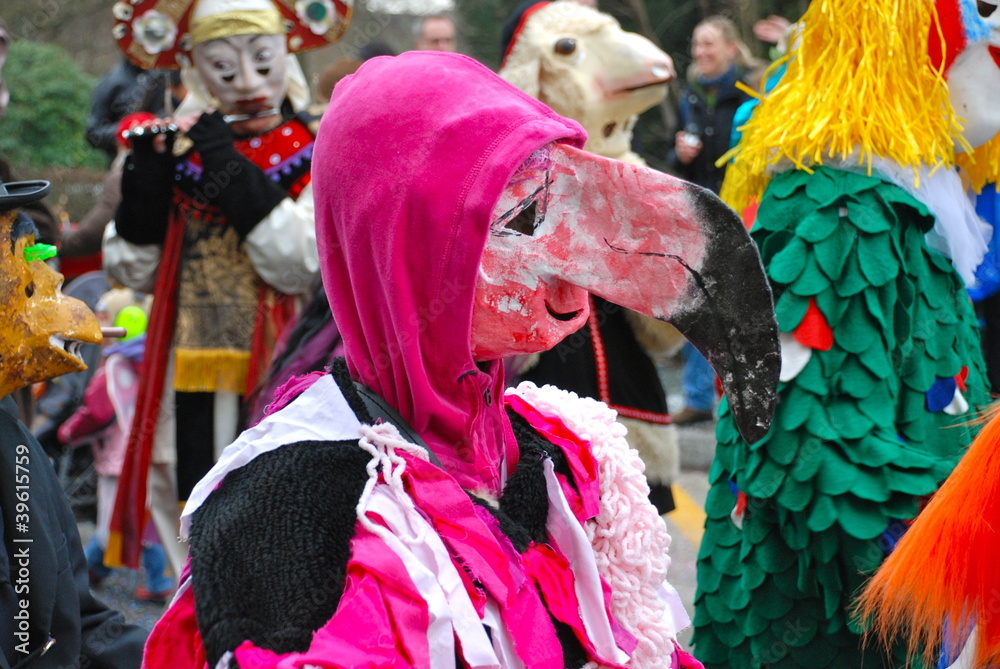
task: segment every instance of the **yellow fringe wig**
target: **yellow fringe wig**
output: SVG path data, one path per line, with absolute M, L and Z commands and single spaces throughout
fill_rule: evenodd
M 977 638 L 972 667 L 996 666 L 1000 659 L 1000 570 L 997 565 L 1000 548 L 1000 406 L 998 402 L 986 413 L 989 420 L 956 468 L 904 535 L 897 546 L 866 586 L 857 606 L 861 618 L 872 623 L 874 633 L 885 642 L 898 637 L 906 638 L 911 656 L 921 656 L 927 666 L 936 666 L 937 650 L 944 644 L 953 655 L 961 650 L 966 635 L 976 626 Z
M 927 49 L 929 31 L 936 30 L 943 37 L 933 0 L 813 0 L 802 20 L 802 24 L 790 54 L 772 66 L 787 61 L 788 67 L 780 83 L 763 100 L 743 129 L 742 142 L 718 162 L 735 159 L 728 169 L 721 197 L 739 212 L 760 198 L 770 178 L 769 169 L 781 162 L 807 171 L 829 158 L 871 167 L 872 157 L 882 157 L 915 170 L 923 164 L 936 169 L 955 166 L 954 141 L 960 141 L 961 122 L 950 103 L 943 71 L 933 65 Z M 982 182 L 995 180 L 1000 164 L 974 153 L 970 161 Z

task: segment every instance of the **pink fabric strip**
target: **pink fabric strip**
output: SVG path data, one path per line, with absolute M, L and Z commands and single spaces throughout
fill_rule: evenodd
M 427 609 L 401 560 L 380 539 L 358 524 L 355 537 L 351 540 L 351 555 L 344 592 L 334 616 L 315 635 L 308 651 L 280 656 L 246 642 L 235 651 L 236 658 L 241 669 L 299 669 L 306 665 L 334 669 L 348 668 L 381 669 L 404 667 L 428 668 L 429 664 L 427 633 L 429 622 Z
M 598 464 L 590 450 L 589 444 L 569 429 L 558 416 L 541 411 L 516 394 L 509 393 L 505 395 L 505 404 L 527 420 L 532 427 L 546 436 L 552 443 L 560 448 L 566 458 L 576 486 L 579 491 L 584 515 L 581 522 L 599 515 L 600 494 Z
M 607 583 L 603 576 L 600 576 L 601 587 L 604 600 L 605 611 L 611 626 L 612 632 L 618 647 L 631 657 L 637 647 L 639 642 L 637 638 L 626 629 L 612 612 L 612 590 L 610 584 Z
M 580 603 L 576 595 L 573 575 L 568 562 L 546 544 L 534 544 L 523 556 L 526 568 L 539 587 L 548 609 L 556 619 L 570 626 L 576 637 L 581 643 L 590 658 L 595 658 L 599 655 L 587 634 L 580 613 Z M 618 667 L 619 665 L 610 664 L 607 666 Z
M 566 477 L 556 472 L 556 476 L 560 487 L 575 517 L 582 523 L 586 522 L 586 513 L 583 508 L 581 496 Z
M 680 648 L 675 641 L 674 645 L 675 647 L 673 655 L 673 666 L 679 669 L 705 669 L 704 665 L 691 655 Z
M 554 666 L 563 666 L 563 655 L 553 625 L 532 581 L 521 571 L 521 559 L 490 514 L 473 503 L 452 477 L 428 462 L 402 454 L 407 461 L 404 477 L 407 487 L 417 506 L 428 518 L 449 549 L 500 604 L 501 621 L 510 632 L 517 654 L 529 668 L 547 669 Z
M 555 633 L 554 627 L 531 578 L 523 570 L 522 559 L 499 528 L 499 522 L 485 509 L 476 505 L 476 512 L 504 549 L 508 560 L 507 566 L 515 586 L 510 605 L 499 609 L 500 618 L 512 641 L 517 655 L 529 667 L 543 668 L 564 666 L 562 650 Z
M 587 634 L 596 649 L 597 658 L 604 664 L 627 662 L 628 656 L 618 645 L 608 617 L 604 611 L 605 600 L 593 548 L 584 530 L 572 513 L 558 485 L 551 460 L 546 460 L 543 465 L 550 505 L 546 527 L 551 542 L 566 559 L 573 571 L 575 592 L 580 603 L 581 614 Z
M 466 493 L 451 476 L 436 466 L 421 459 L 402 454 L 407 463 L 403 477 L 409 492 L 418 507 L 428 518 L 451 552 L 502 605 L 507 603 L 512 594 L 514 587 L 507 564 L 507 557 L 497 538 L 480 519 L 475 510 L 475 506 Z
M 500 608 L 500 615 L 504 626 L 510 631 L 517 655 L 524 662 L 527 669 L 548 669 L 565 666 L 563 654 L 554 627 L 537 591 L 529 578 L 515 594 L 509 606 Z
M 366 514 L 377 514 L 391 533 L 383 537 L 386 546 L 401 559 L 430 613 L 430 624 L 427 634 L 430 651 L 430 665 L 436 669 L 454 669 L 457 650 L 463 662 L 471 669 L 500 669 L 499 661 L 459 572 L 464 570 L 456 566 L 445 545 L 424 516 L 419 511 L 400 501 L 390 490 L 390 486 L 376 486 L 367 503 Z

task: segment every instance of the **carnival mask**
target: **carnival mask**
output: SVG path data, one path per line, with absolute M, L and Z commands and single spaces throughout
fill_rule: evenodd
M 710 192 L 654 170 L 609 159 L 561 144 L 550 144 L 529 157 L 510 180 L 496 206 L 481 264 L 473 315 L 471 341 L 474 358 L 486 360 L 547 349 L 582 326 L 588 317 L 588 291 L 624 307 L 673 324 L 707 357 L 722 379 L 742 433 L 752 442 L 764 434 L 775 399 L 774 393 L 780 361 L 771 295 L 758 253 L 738 217 Z
M 193 62 L 209 91 L 219 102 L 221 112 L 226 115 L 256 116 L 280 109 L 286 93 L 287 51 L 285 35 L 243 34 L 208 41 L 193 46 Z
M 80 345 L 84 343 L 101 343 L 102 335 L 97 318 L 84 303 L 61 294 L 62 275 L 50 268 L 43 259 L 50 251 L 42 245 L 35 246 L 34 226 L 27 217 L 12 208 L 40 199 L 48 190 L 47 182 L 22 182 L 0 185 L 0 269 L 0 312 L 4 325 L 0 332 L 0 396 L 6 395 L 22 387 L 57 376 L 87 369 L 80 355 Z

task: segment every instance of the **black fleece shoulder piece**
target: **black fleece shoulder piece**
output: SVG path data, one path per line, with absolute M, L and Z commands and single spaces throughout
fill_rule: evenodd
M 249 639 L 258 646 L 282 653 L 307 650 L 313 635 L 334 613 L 342 594 L 356 518 L 355 509 L 367 478 L 365 468 L 370 457 L 353 442 L 302 442 L 261 455 L 247 465 L 231 473 L 193 516 L 190 551 L 197 619 L 209 665 L 214 667 L 221 655 Z
M 345 357 L 339 357 L 333 360 L 332 369 L 332 375 L 340 390 L 360 422 L 370 425 L 373 424 L 373 419 L 350 376 Z

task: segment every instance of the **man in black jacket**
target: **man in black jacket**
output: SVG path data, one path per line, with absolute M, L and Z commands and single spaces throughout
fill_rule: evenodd
M 60 294 L 61 277 L 43 262 L 51 247 L 35 243 L 35 225 L 15 208 L 39 200 L 49 190 L 47 182 L 0 183 L 0 319 L 4 323 L 0 337 L 0 459 L 0 525 L 4 544 L 0 556 L 0 669 L 82 667 L 112 669 L 139 668 L 147 632 L 125 622 L 120 613 L 110 610 L 90 593 L 84 557 L 74 518 L 49 460 L 35 438 L 19 420 L 10 392 L 45 378 L 85 368 L 78 355 L 79 343 L 100 340 L 101 333 L 95 317 L 82 303 Z

